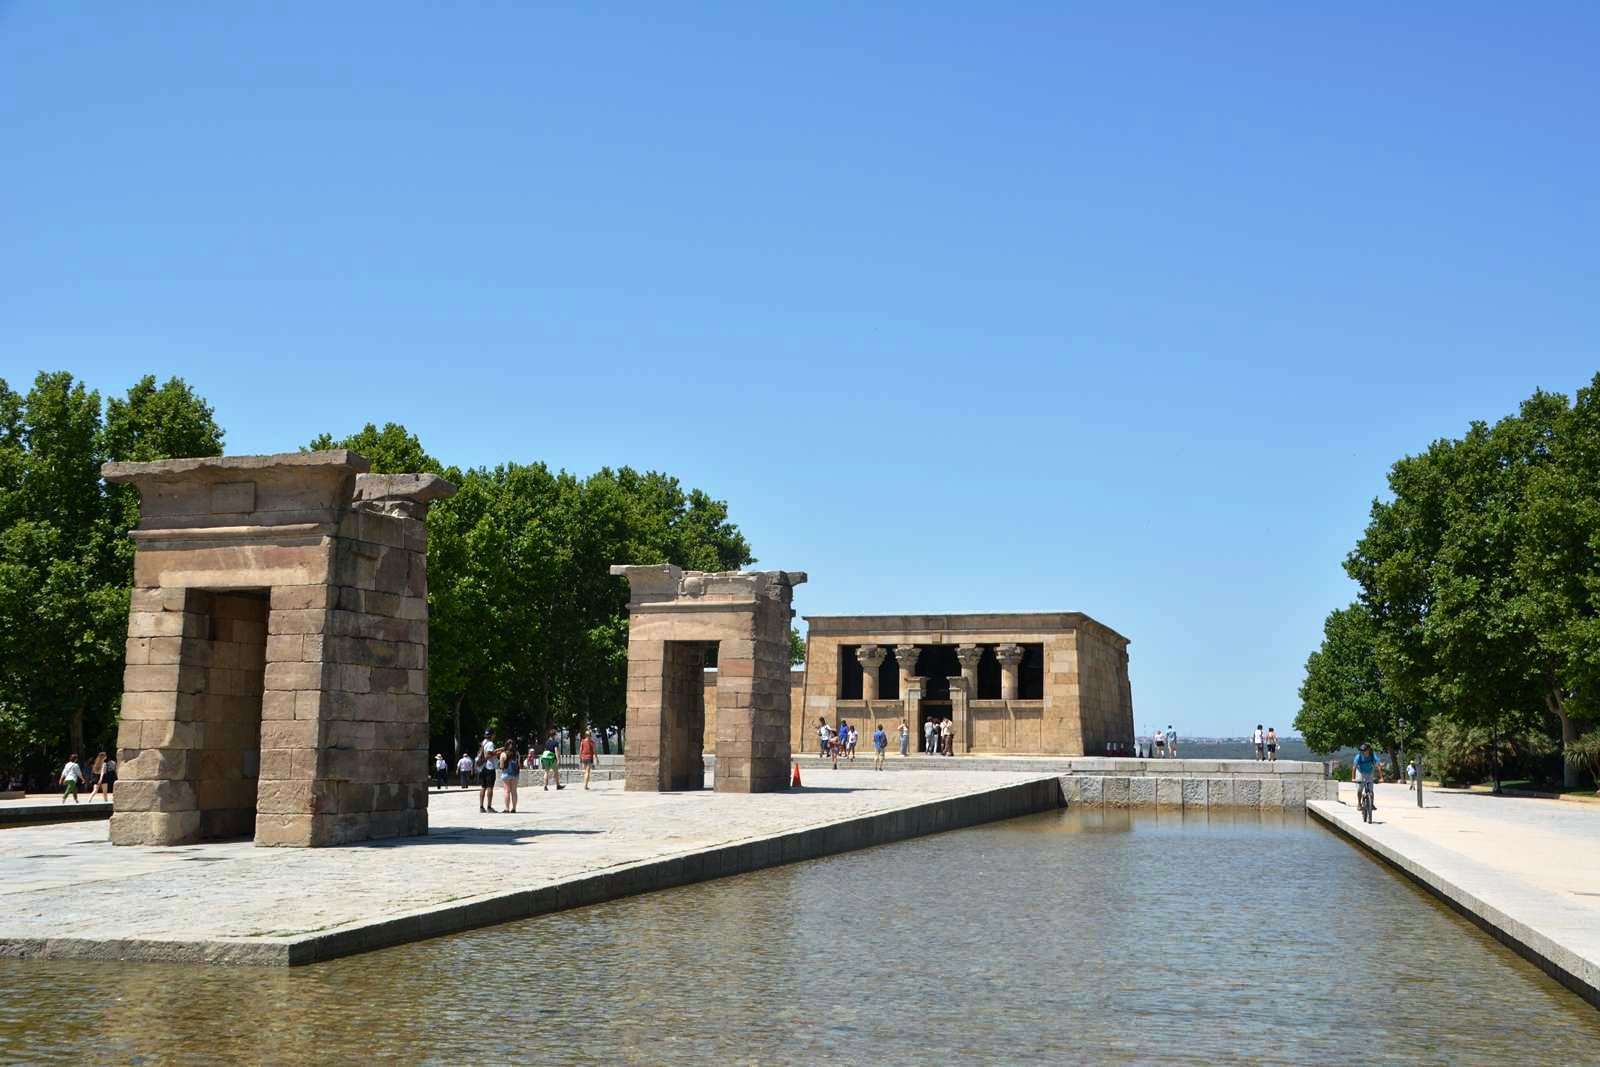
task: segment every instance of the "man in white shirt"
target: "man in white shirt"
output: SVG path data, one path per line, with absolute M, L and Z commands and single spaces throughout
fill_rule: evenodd
M 1259 761 L 1265 761 L 1265 739 L 1262 725 L 1258 724 L 1253 733 L 1253 741 L 1255 748 L 1255 758 Z
M 79 803 L 78 792 L 79 786 L 83 779 L 83 772 L 77 761 L 77 754 L 73 753 L 58 776 L 58 783 L 64 786 L 62 804 L 70 795 L 75 804 Z
M 466 789 L 470 787 L 472 775 L 475 768 L 475 762 L 470 754 L 463 752 L 461 758 L 457 764 L 458 774 L 461 788 Z
M 829 752 L 832 730 L 826 720 L 819 718 L 818 736 L 819 740 L 819 759 L 825 760 L 829 757 Z
M 498 754 L 493 738 L 493 730 L 486 730 L 480 749 L 479 772 L 480 800 L 480 812 L 494 813 L 492 803 L 498 768 Z

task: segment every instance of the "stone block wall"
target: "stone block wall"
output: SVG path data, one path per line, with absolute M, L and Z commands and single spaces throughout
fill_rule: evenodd
M 1093 756 L 1108 755 L 1108 745 L 1119 746 L 1118 750 L 1131 752 L 1134 736 L 1131 692 L 1126 649 L 1102 633 L 1090 628 L 1081 628 L 1076 632 L 1077 660 L 1079 679 L 1079 713 L 1082 726 L 1082 755 Z
M 1068 803 L 1116 807 L 1146 807 L 1190 811 L 1221 810 L 1267 811 L 1303 811 L 1307 800 L 1337 799 L 1337 782 L 1322 778 L 1320 764 L 1303 764 L 1306 769 L 1270 774 L 1249 774 L 1205 773 L 1203 769 L 1191 774 L 1181 774 L 1176 767 L 1165 773 L 1160 769 L 1141 772 L 1071 773 L 1060 775 L 1061 791 Z

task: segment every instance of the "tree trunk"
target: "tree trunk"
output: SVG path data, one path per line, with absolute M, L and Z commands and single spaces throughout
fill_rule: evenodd
M 453 752 L 464 752 L 461 743 L 461 709 L 464 698 L 464 692 L 459 694 L 454 704 L 454 729 Z
M 1563 786 L 1567 789 L 1576 789 L 1580 783 L 1580 768 L 1567 760 L 1568 745 L 1578 738 L 1577 725 L 1565 710 L 1564 701 L 1559 688 L 1553 686 L 1546 693 L 1547 706 L 1559 721 L 1562 741 L 1561 750 Z
M 1402 780 L 1403 776 L 1401 769 L 1399 753 L 1397 749 L 1391 748 L 1386 751 L 1389 759 L 1392 781 L 1398 781 Z
M 82 708 L 77 708 L 72 711 L 69 720 L 69 746 L 72 752 L 77 754 L 81 757 L 85 755 L 84 742 L 84 714 Z

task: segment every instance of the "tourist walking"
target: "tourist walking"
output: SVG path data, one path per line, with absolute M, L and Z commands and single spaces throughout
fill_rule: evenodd
M 1166 737 L 1168 754 L 1168 758 L 1174 759 L 1178 758 L 1178 737 L 1174 728 L 1170 723 L 1166 730 Z
M 1274 728 L 1268 728 L 1266 735 L 1266 742 L 1267 758 L 1269 762 L 1276 762 L 1277 758 L 1278 744 L 1278 737 Z
M 63 786 L 62 804 L 70 796 L 75 804 L 79 802 L 78 793 L 80 784 L 83 779 L 83 772 L 77 761 L 77 753 L 72 753 L 58 776 L 58 785 Z
M 521 760 L 513 745 L 507 748 L 501 753 L 499 770 L 504 794 L 503 809 L 507 814 L 516 812 L 521 768 Z
M 539 763 L 543 776 L 543 789 L 548 790 L 553 780 L 557 790 L 565 789 L 559 778 L 558 758 L 553 741 L 544 748 L 539 757 Z
M 578 756 L 583 778 L 583 788 L 587 791 L 590 787 L 590 780 L 596 757 L 596 748 L 592 731 L 586 731 L 579 745 Z
M 497 775 L 498 759 L 492 736 L 492 730 L 486 730 L 477 763 L 479 776 L 480 812 L 495 812 L 492 804 Z
M 851 726 L 848 731 L 848 760 L 852 763 L 855 761 L 858 741 L 858 731 L 855 726 Z
M 1408 791 L 1415 789 L 1417 768 L 1415 758 L 1412 758 L 1408 763 L 1405 769 L 1405 775 L 1408 787 Z
M 902 719 L 898 728 L 899 753 L 903 758 L 908 756 L 909 740 L 910 732 L 906 720 Z
M 875 752 L 875 770 L 883 770 L 888 740 L 887 735 L 882 725 L 878 724 L 872 739 Z
M 441 753 L 435 755 L 434 760 L 434 775 L 436 787 L 441 790 L 445 787 L 448 774 L 448 765 Z
M 460 759 L 457 763 L 457 767 L 460 789 L 466 789 L 470 787 L 474 769 L 474 762 L 472 757 L 468 752 L 463 752 Z
M 1153 753 L 1155 758 L 1163 758 L 1165 755 L 1165 735 L 1159 727 L 1153 732 L 1151 740 Z
M 936 744 L 935 739 L 938 728 L 936 720 L 929 718 L 923 723 L 923 730 L 925 739 L 924 752 L 930 755 L 936 754 Z
M 953 721 L 946 717 L 940 724 L 940 734 L 942 753 L 946 756 L 953 756 Z
M 1265 760 L 1265 737 L 1262 725 L 1258 724 L 1255 729 L 1252 736 L 1255 750 L 1255 760 L 1260 761 Z
M 101 797 L 108 802 L 113 801 L 112 793 L 116 777 L 117 764 L 114 758 L 104 752 L 100 752 L 96 758 L 93 769 L 93 775 L 95 783 L 94 793 L 91 799 L 95 797 Z
M 829 756 L 831 745 L 831 728 L 824 718 L 819 717 L 818 723 L 819 753 L 819 760 L 826 760 Z

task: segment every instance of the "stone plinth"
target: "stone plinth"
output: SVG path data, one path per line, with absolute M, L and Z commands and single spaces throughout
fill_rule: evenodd
M 715 772 L 714 789 L 723 792 L 766 792 L 788 787 L 790 751 L 788 728 L 790 712 L 789 645 L 792 588 L 806 580 L 805 573 L 781 571 L 702 573 L 666 565 L 612 566 L 611 574 L 626 577 L 630 583 L 626 789 L 668 791 L 701 788 L 703 781 L 704 690 L 702 680 L 706 649 L 717 649 Z
M 123 698 L 118 739 L 120 774 L 110 837 L 115 844 L 177 844 L 253 833 L 257 844 L 312 846 L 427 832 L 427 706 L 426 507 L 455 489 L 434 475 L 368 476 L 364 457 L 340 451 L 106 464 L 107 481 L 132 483 L 141 494 Z

